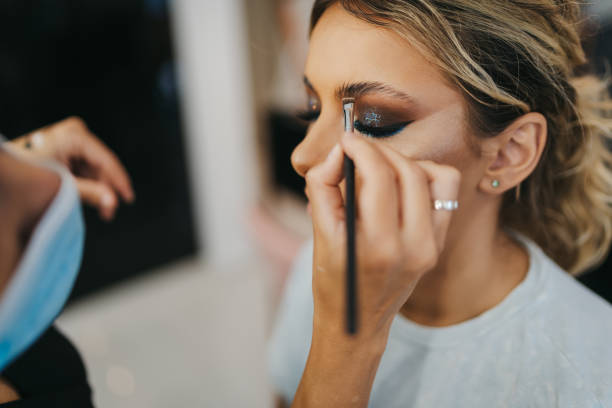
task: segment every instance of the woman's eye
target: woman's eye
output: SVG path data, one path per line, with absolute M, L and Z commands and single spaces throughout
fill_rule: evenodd
M 375 109 L 370 109 L 356 115 L 354 126 L 356 130 L 365 135 L 376 138 L 384 138 L 392 136 L 400 132 L 413 121 L 399 120 L 392 118 L 386 119 L 383 114 L 383 113 Z
M 308 110 L 303 110 L 305 111 L 298 112 L 297 117 L 302 120 L 308 122 L 312 122 L 316 120 L 319 117 L 320 111 Z
M 358 120 L 354 122 L 354 128 L 361 133 L 368 136 L 376 138 L 383 138 L 390 137 L 402 131 L 405 127 L 412 122 L 405 122 L 397 123 L 389 125 L 376 127 L 377 126 L 368 126 L 363 124 Z
M 319 117 L 320 113 L 320 103 L 314 98 L 309 98 L 307 108 L 303 111 L 299 112 L 297 115 L 299 119 L 309 122 L 313 122 Z

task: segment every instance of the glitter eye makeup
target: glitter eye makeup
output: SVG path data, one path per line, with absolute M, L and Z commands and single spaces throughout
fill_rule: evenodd
M 414 121 L 417 106 L 415 101 L 412 97 L 385 84 L 376 82 L 343 83 L 335 92 L 336 97 L 341 100 L 345 97 L 349 97 L 355 100 L 354 129 L 364 135 L 374 138 L 386 138 L 397 134 Z M 307 108 L 298 114 L 299 119 L 309 122 L 317 121 L 321 111 L 321 102 L 308 78 L 304 76 L 304 83 L 307 94 Z
M 397 109 L 393 109 L 380 104 L 375 105 L 367 103 L 363 100 L 356 103 L 356 111 L 354 127 L 359 132 L 367 136 L 375 138 L 383 138 L 390 137 L 402 131 L 408 125 L 413 122 L 407 119 L 407 113 L 397 111 Z
M 378 113 L 374 112 L 367 112 L 364 116 L 364 123 L 369 126 L 380 126 L 381 119 L 382 115 Z

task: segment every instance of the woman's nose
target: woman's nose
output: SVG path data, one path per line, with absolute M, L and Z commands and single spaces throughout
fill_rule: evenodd
M 322 140 L 327 138 L 321 138 L 311 129 L 302 141 L 294 150 L 291 156 L 292 165 L 295 170 L 300 176 L 304 177 L 308 170 L 315 166 L 326 158 L 328 153 L 334 144 L 326 143 Z

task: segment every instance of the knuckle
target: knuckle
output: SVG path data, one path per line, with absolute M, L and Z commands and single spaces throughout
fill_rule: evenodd
M 317 167 L 313 167 L 306 173 L 304 177 L 307 185 L 309 185 L 316 184 L 318 181 Z
M 324 184 L 325 175 L 324 170 L 322 164 L 318 164 L 307 171 L 304 177 L 307 185 L 319 185 Z
M 417 164 L 413 162 L 406 162 L 406 175 L 411 181 L 415 183 L 419 183 L 428 178 L 424 170 Z
M 446 179 L 454 184 L 458 184 L 460 182 L 461 178 L 461 174 L 459 170 L 454 167 L 450 166 L 446 166 L 444 167 L 445 175 Z
M 405 164 L 406 169 L 412 174 L 415 175 L 419 176 L 424 174 L 425 173 L 423 169 L 416 163 L 412 161 L 406 161 Z
M 412 247 L 412 256 L 410 260 L 411 267 L 416 270 L 423 271 L 430 270 L 437 264 L 439 255 L 438 250 L 433 240 L 422 240 L 410 246 Z
M 71 125 L 77 127 L 85 127 L 85 122 L 81 117 L 77 116 L 70 116 L 70 117 L 66 119 L 66 122 Z
M 431 254 L 428 256 L 424 256 L 421 261 L 421 262 L 418 266 L 420 271 L 427 271 L 432 269 L 436 266 L 438 258 L 437 255 Z
M 395 267 L 400 263 L 401 257 L 401 249 L 398 240 L 393 238 L 386 238 L 378 239 L 374 241 L 376 249 L 375 254 L 371 257 L 369 257 L 371 262 L 376 268 L 387 269 Z
M 426 165 L 433 166 L 441 166 L 435 162 L 434 161 L 429 159 L 424 159 L 426 160 L 421 160 L 422 163 Z
M 85 121 L 81 118 L 77 116 L 74 116 L 69 118 L 67 124 L 68 128 L 75 136 L 82 137 L 87 136 L 91 136 L 89 129 Z

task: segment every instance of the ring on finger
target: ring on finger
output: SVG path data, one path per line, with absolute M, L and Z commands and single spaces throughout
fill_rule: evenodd
M 442 210 L 449 211 L 453 211 L 458 209 L 459 204 L 457 200 L 438 200 L 438 199 L 433 201 L 433 209 L 438 211 Z

